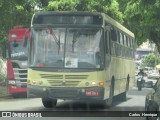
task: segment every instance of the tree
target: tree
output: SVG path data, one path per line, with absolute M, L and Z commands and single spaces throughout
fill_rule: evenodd
M 117 1 L 118 0 L 97 0 L 99 1 L 95 0 L 51 0 L 47 3 L 49 4 L 41 9 L 43 10 L 56 11 L 83 11 L 98 12 L 102 12 L 107 13 L 107 14 L 115 19 L 120 22 L 123 23 L 123 16 L 121 12 L 119 10 L 119 5 Z
M 94 0 L 0 0 L 0 14 L 1 18 L 0 23 L 0 48 L 2 48 L 7 40 L 8 31 L 14 26 L 19 25 L 30 25 L 31 18 L 33 14 L 33 13 L 37 10 L 35 9 L 44 11 L 48 10 L 57 11 L 85 11 L 104 12 L 108 14 L 115 19 L 123 23 L 123 16 L 121 12 L 119 10 L 119 5 L 117 1 L 118 0 L 98 0 L 100 1 Z
M 7 40 L 7 36 L 9 29 L 16 25 L 30 25 L 31 17 L 35 11 L 36 10 L 40 10 L 44 11 L 48 10 L 57 11 L 87 11 L 102 12 L 106 13 L 113 18 L 135 33 L 137 45 L 139 45 L 146 41 L 148 39 L 156 44 L 159 52 L 160 52 L 160 20 L 159 22 L 160 14 L 160 4 L 159 0 L 0 0 L 0 14 L 1 18 L 0 23 L 0 45 L 6 41 Z
M 13 26 L 20 25 L 28 25 L 28 26 L 30 25 L 31 17 L 33 13 L 33 3 L 32 3 L 28 0 L 0 0 L 0 17 L 1 15 L 0 24 L 0 49 L 1 51 L 3 47 L 7 40 L 8 36 L 8 32 Z
M 119 1 L 120 6 L 121 6 L 120 10 L 121 10 L 124 16 L 124 21 L 125 26 L 129 26 L 127 27 L 134 32 L 136 37 L 137 43 L 139 45 L 146 41 L 148 39 L 152 42 L 154 42 L 155 43 L 157 47 L 159 52 L 160 52 L 160 32 L 160 20 L 159 22 L 160 14 L 160 4 L 159 0 L 127 0 L 125 1 Z
M 146 56 L 145 57 L 142 62 L 142 66 L 144 67 L 148 66 L 146 67 L 156 67 L 154 66 L 160 63 L 160 59 L 159 57 L 158 59 L 154 53 L 152 53 Z

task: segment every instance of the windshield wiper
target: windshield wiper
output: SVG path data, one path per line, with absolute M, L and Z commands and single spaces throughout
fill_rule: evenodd
M 58 39 L 56 36 L 52 29 L 53 28 L 47 28 L 49 29 L 51 34 L 53 37 L 55 41 L 58 46 L 58 53 L 59 55 L 60 47 L 60 36 Z

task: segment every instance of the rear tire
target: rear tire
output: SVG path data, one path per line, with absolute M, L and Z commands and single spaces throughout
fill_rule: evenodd
M 57 99 L 52 99 L 46 98 L 42 98 L 42 102 L 44 107 L 47 108 L 52 108 L 56 107 L 57 101 Z

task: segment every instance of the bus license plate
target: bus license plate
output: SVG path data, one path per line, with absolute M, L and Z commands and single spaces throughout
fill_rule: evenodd
M 86 96 L 98 96 L 99 94 L 99 92 L 95 90 L 86 90 L 85 92 Z

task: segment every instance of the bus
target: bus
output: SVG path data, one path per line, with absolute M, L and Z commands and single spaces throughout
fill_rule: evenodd
M 116 21 L 107 15 L 103 13 L 83 12 L 78 11 L 76 12 L 71 12 L 67 11 L 63 12 L 57 12 L 50 11 L 46 12 L 39 12 L 34 14 L 32 18 L 31 25 L 31 37 L 29 51 L 29 57 L 28 80 L 27 85 L 29 98 L 42 98 L 42 102 L 43 106 L 47 108 L 51 108 L 56 107 L 57 101 L 58 99 L 71 100 L 79 100 L 96 101 L 103 103 L 105 107 L 110 107 L 112 104 L 114 96 L 119 95 L 120 100 L 127 100 L 127 91 L 135 85 L 135 60 L 134 62 L 135 52 L 134 43 L 135 37 L 133 33 Z
M 28 58 L 28 48 L 25 46 L 28 45 L 24 42 L 27 42 L 23 39 L 27 39 L 24 37 L 28 37 L 27 40 L 29 40 L 30 33 L 29 32 L 29 28 L 21 26 L 16 26 L 9 31 L 7 46 L 8 55 L 7 62 L 7 83 L 8 93 L 12 95 L 12 96 L 16 98 L 19 97 L 26 97 L 27 95 L 27 76 Z

